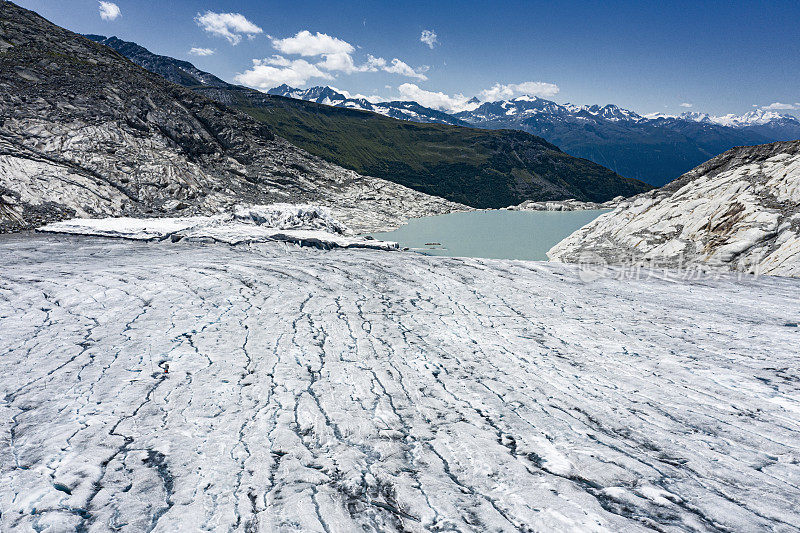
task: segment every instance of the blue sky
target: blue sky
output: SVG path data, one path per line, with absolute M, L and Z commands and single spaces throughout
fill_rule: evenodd
M 299 86 L 330 85 L 355 93 L 393 98 L 406 97 L 457 107 L 471 95 L 487 98 L 533 92 L 561 103 L 592 104 L 614 103 L 641 113 L 695 111 L 715 114 L 740 113 L 779 102 L 789 113 L 800 114 L 800 1 L 657 2 L 643 1 L 615 2 L 583 1 L 565 2 L 439 2 L 362 2 L 239 0 L 113 0 L 119 11 L 108 5 L 103 19 L 98 0 L 15 0 L 22 5 L 73 31 L 116 36 L 139 43 L 157 53 L 185 59 L 227 80 L 264 88 L 284 80 Z M 435 32 L 436 40 L 420 41 L 424 30 Z M 191 48 L 211 50 L 211 55 L 190 55 Z

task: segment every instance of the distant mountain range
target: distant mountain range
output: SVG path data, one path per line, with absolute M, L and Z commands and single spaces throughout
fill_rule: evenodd
M 678 118 L 704 123 L 712 123 L 757 133 L 776 140 L 795 140 L 800 139 L 800 120 L 795 116 L 764 109 L 756 109 L 742 115 L 729 114 L 722 116 L 711 116 L 705 113 L 686 112 Z
M 662 185 L 701 163 L 735 146 L 763 144 L 774 139 L 747 128 L 735 128 L 709 122 L 702 122 L 681 117 L 666 117 L 648 118 L 614 105 L 598 106 L 561 105 L 541 98 L 524 96 L 514 99 L 483 104 L 474 110 L 457 113 L 456 117 L 474 126 L 493 129 L 504 128 L 518 129 L 541 136 L 559 146 L 568 153 L 595 161 L 625 176 L 637 178 L 657 186 Z
M 341 107 L 366 110 L 406 120 L 464 125 L 489 129 L 517 129 L 542 137 L 572 155 L 592 160 L 628 177 L 633 177 L 657 186 L 663 185 L 697 165 L 735 146 L 761 144 L 774 141 L 800 139 L 800 119 L 772 111 L 756 110 L 742 116 L 712 117 L 706 114 L 688 113 L 678 116 L 658 114 L 643 116 L 615 105 L 592 106 L 562 105 L 543 98 L 524 96 L 508 100 L 483 103 L 474 109 L 452 115 L 422 106 L 414 102 L 394 102 L 372 103 L 363 98 L 350 98 L 330 87 L 317 87 L 298 89 L 284 85 L 268 91 L 273 94 Z
M 184 61 L 153 54 L 141 46 L 112 37 L 89 35 L 90 39 L 110 47 L 139 65 L 195 92 L 246 113 L 295 145 L 326 160 L 364 175 L 386 179 L 415 190 L 479 208 L 495 208 L 518 204 L 526 200 L 555 200 L 571 198 L 587 201 L 603 202 L 619 195 L 628 196 L 651 189 L 649 185 L 635 179 L 625 178 L 594 162 L 569 155 L 540 137 L 519 131 L 481 129 L 458 126 L 459 120 L 444 113 L 406 102 L 375 105 L 370 112 L 354 108 L 367 100 L 349 98 L 330 88 L 290 93 L 314 101 L 269 94 L 245 87 L 226 83 Z M 404 118 L 414 117 L 416 107 L 422 110 L 429 119 L 417 123 L 381 116 L 404 112 Z M 338 106 L 318 104 L 316 100 L 333 104 Z
M 372 102 L 362 97 L 354 97 L 328 86 L 318 86 L 305 89 L 294 88 L 284 84 L 270 90 L 268 94 L 312 102 L 336 107 L 374 112 L 388 117 L 415 122 L 477 127 L 483 129 L 516 129 L 541 137 L 571 155 L 591 160 L 627 177 L 634 178 L 656 186 L 661 186 L 703 162 L 733 147 L 762 144 L 775 141 L 800 139 L 800 120 L 793 116 L 765 110 L 755 110 L 742 116 L 730 115 L 716 117 L 699 113 L 685 113 L 678 116 L 661 114 L 641 115 L 614 105 L 592 106 L 563 105 L 537 97 L 522 96 L 507 100 L 481 103 L 473 99 L 474 110 L 451 114 L 409 101 Z M 87 37 L 110 47 L 147 69 L 160 74 L 175 83 L 188 87 L 234 87 L 211 74 L 201 71 L 188 62 L 153 54 L 139 45 L 112 37 L 89 35 Z
M 352 98 L 328 86 L 319 86 L 306 89 L 296 89 L 284 84 L 268 91 L 269 94 L 315 102 L 321 104 L 375 112 L 393 118 L 415 122 L 448 124 L 453 125 L 468 126 L 469 124 L 447 113 L 423 106 L 413 101 L 396 101 L 373 103 L 364 98 Z

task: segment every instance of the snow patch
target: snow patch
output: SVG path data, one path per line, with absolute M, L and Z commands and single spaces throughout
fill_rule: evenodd
M 309 205 L 275 204 L 270 205 L 239 206 L 231 213 L 209 216 L 140 219 L 125 217 L 90 219 L 74 219 L 50 224 L 37 229 L 42 232 L 118 238 L 149 241 L 209 240 L 232 244 L 280 241 L 321 248 L 367 248 L 385 250 L 395 250 L 399 248 L 398 243 L 353 236 L 350 230 L 331 216 L 327 209 Z

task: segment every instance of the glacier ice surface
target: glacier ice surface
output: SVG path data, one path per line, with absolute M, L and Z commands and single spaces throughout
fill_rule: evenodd
M 368 250 L 320 250 L 270 242 L 236 246 L 200 241 L 146 241 L 40 234 L 0 237 L 0 422 L 0 529 L 48 531 L 362 531 L 795 531 L 800 529 L 800 381 L 797 362 L 800 279 L 730 276 L 684 281 L 667 272 L 644 279 L 586 278 L 575 265 L 433 257 Z

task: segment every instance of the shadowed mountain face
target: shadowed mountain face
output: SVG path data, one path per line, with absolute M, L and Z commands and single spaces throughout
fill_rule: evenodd
M 357 223 L 357 229 L 368 230 L 400 224 L 406 217 L 447 212 L 458 206 L 379 179 L 361 176 L 313 156 L 275 136 L 265 124 L 139 67 L 110 49 L 52 24 L 34 13 L 7 2 L 0 2 L 0 231 L 32 227 L 51 220 L 74 216 L 126 215 L 143 216 L 214 213 L 239 203 L 312 202 L 333 208 L 344 222 L 363 221 L 363 212 L 378 215 L 366 224 Z M 173 68 L 171 76 L 185 82 L 194 77 L 206 84 L 220 81 L 187 68 L 184 77 Z
M 519 131 L 496 131 L 394 120 L 378 114 L 345 107 L 337 107 L 273 95 L 230 84 L 196 84 L 203 79 L 191 64 L 162 56 L 157 56 L 136 45 L 118 40 L 93 37 L 111 46 L 145 68 L 179 81 L 193 90 L 217 101 L 245 112 L 297 146 L 337 164 L 363 174 L 380 177 L 420 191 L 479 208 L 495 208 L 518 204 L 526 200 L 553 200 L 571 198 L 592 201 L 604 201 L 620 195 L 629 196 L 652 188 L 640 181 L 624 178 L 609 170 L 588 160 L 572 157 L 541 138 Z M 336 95 L 319 93 L 323 100 Z M 176 67 L 188 76 L 176 75 Z
M 765 136 L 763 131 L 733 128 L 710 122 L 700 122 L 680 117 L 645 118 L 631 111 L 614 106 L 564 106 L 536 97 L 524 97 L 506 101 L 486 103 L 474 110 L 454 115 L 476 127 L 495 128 L 513 128 L 539 135 L 556 144 L 568 153 L 595 161 L 625 176 L 633 177 L 658 186 L 665 184 L 697 165 L 735 146 L 761 144 L 775 139 Z
M 524 96 L 509 100 L 481 103 L 474 97 L 470 102 L 470 109 L 453 115 L 421 106 L 414 102 L 373 103 L 361 98 L 350 98 L 330 87 L 317 87 L 298 89 L 284 85 L 271 89 L 269 93 L 342 107 L 369 110 L 397 118 L 419 122 L 450 123 L 454 119 L 460 125 L 492 129 L 518 129 L 541 137 L 557 145 L 572 155 L 589 159 L 605 166 L 625 176 L 637 178 L 654 185 L 661 185 L 702 162 L 734 146 L 800 139 L 800 120 L 793 116 L 759 108 L 740 116 L 730 115 L 716 117 L 698 113 L 684 113 L 679 116 L 657 115 L 642 116 L 614 105 L 592 106 L 561 105 L 541 98 Z

